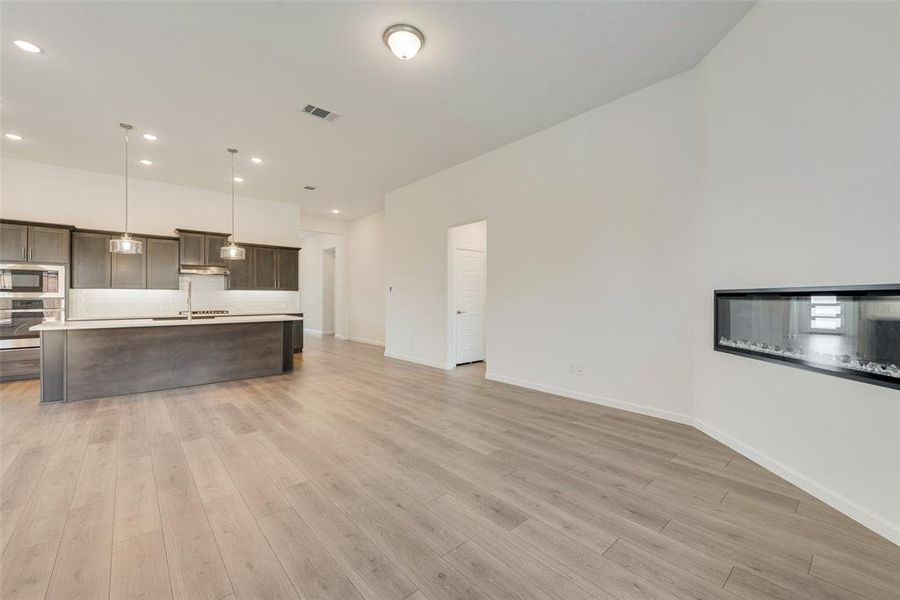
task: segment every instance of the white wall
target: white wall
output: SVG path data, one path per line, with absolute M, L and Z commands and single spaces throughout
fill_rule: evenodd
M 348 222 L 306 215 L 301 215 L 301 228 L 304 234 L 313 233 L 327 233 L 337 235 L 343 235 L 347 234 L 348 228 Z
M 385 284 L 384 271 L 384 211 L 379 211 L 349 223 L 347 239 L 348 249 L 348 270 L 349 336 L 351 340 L 378 345 L 384 345 Z
M 386 284 L 393 287 L 386 304 L 386 354 L 443 368 L 447 367 L 447 227 L 482 219 L 489 221 L 488 292 L 488 377 L 693 423 L 894 541 L 900 541 L 900 400 L 896 391 L 711 351 L 711 296 L 714 288 L 886 282 L 900 279 L 900 113 L 900 20 L 896 3 L 761 3 L 697 68 L 386 195 Z M 569 362 L 584 363 L 584 376 L 569 375 Z
M 448 368 L 447 305 L 448 227 L 486 219 L 488 224 L 487 357 L 490 377 L 588 399 L 607 401 L 645 412 L 676 417 L 690 413 L 690 356 L 684 352 L 684 341 L 692 336 L 685 315 L 690 289 L 685 264 L 692 256 L 690 207 L 698 191 L 698 106 L 694 77 L 689 74 L 672 79 L 386 195 L 386 285 L 393 287 L 386 308 L 386 354 L 440 367 Z M 585 365 L 582 376 L 569 373 L 572 362 Z
M 900 237 L 897 230 L 900 202 L 900 3 L 763 3 L 753 9 L 698 67 L 704 106 L 704 189 L 698 209 L 698 284 L 692 301 L 699 309 L 695 317 L 695 414 L 700 421 L 762 462 L 866 524 L 900 539 L 900 394 L 894 391 L 712 351 L 712 289 L 804 285 L 868 284 L 900 281 Z
M 478 221 L 476 222 L 452 227 L 449 231 L 450 250 L 459 249 L 463 249 L 487 251 L 487 221 Z M 453 264 L 452 259 L 448 264 L 448 266 Z
M 2 182 L 0 186 L 0 213 L 4 218 L 68 224 L 78 227 L 117 231 L 122 230 L 124 218 L 124 186 L 123 177 L 15 159 L 3 158 L 2 163 Z M 175 228 L 228 232 L 231 228 L 230 194 L 131 178 L 130 195 L 130 230 L 143 234 L 174 235 Z M 298 246 L 300 231 L 300 209 L 298 205 L 237 195 L 235 205 L 236 240 L 240 242 Z
M 323 317 L 324 251 L 331 248 L 335 250 L 334 267 L 334 334 L 338 337 L 347 337 L 347 255 L 344 236 L 327 233 L 315 233 L 303 232 L 299 263 L 300 274 L 299 279 L 301 303 L 301 309 L 304 314 L 304 327 L 311 335 L 321 335 L 327 326 Z

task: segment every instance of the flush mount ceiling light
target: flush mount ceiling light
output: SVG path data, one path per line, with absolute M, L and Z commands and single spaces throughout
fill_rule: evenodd
M 16 142 L 24 140 L 23 136 L 13 133 L 5 133 L 4 137 L 12 141 L 16 141 Z
M 237 177 L 233 177 L 233 181 L 239 183 L 240 183 L 244 182 L 244 178 L 239 176 L 235 176 Z
M 232 177 L 231 192 L 231 208 L 232 224 L 231 233 L 228 244 L 220 248 L 220 257 L 229 260 L 244 260 L 246 256 L 246 250 L 235 243 L 234 238 L 235 192 L 233 183 L 243 179 L 234 176 L 234 158 L 238 150 L 234 148 L 228 148 L 227 151 L 231 157 L 231 173 Z
M 143 165 L 147 166 L 151 166 L 153 163 L 153 162 L 147 159 L 141 159 L 139 162 Z
M 340 209 L 335 208 L 331 210 L 332 215 L 333 214 L 340 214 Z
M 17 47 L 27 52 L 32 53 L 38 53 L 42 52 L 41 48 L 34 44 L 30 42 L 22 40 L 15 40 L 14 43 Z
M 143 244 L 141 241 L 133 239 L 128 232 L 128 133 L 133 129 L 132 125 L 125 123 L 120 123 L 120 127 L 124 130 L 124 158 L 125 208 L 125 215 L 124 230 L 122 236 L 118 238 L 114 238 L 109 241 L 109 251 L 112 253 L 127 254 L 142 254 Z
M 421 31 L 412 25 L 404 24 L 396 24 L 389 27 L 384 31 L 383 38 L 384 42 L 396 57 L 404 61 L 409 60 L 416 56 L 424 44 L 425 39 Z
M 251 157 L 251 162 L 255 164 L 260 164 L 263 162 L 261 158 L 257 157 Z
M 150 133 L 144 133 L 142 137 L 146 140 L 151 141 L 156 141 L 158 140 L 158 136 L 154 134 Z

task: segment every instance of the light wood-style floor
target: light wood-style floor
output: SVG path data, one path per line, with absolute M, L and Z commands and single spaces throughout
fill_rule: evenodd
M 53 598 L 239 599 L 288 598 L 348 600 L 539 599 L 643 599 L 786 598 L 896 600 L 900 595 L 900 549 L 692 428 L 483 380 L 483 367 L 474 364 L 449 373 L 385 359 L 377 347 L 313 337 L 292 375 L 63 405 L 39 405 L 36 382 L 14 382 L 0 385 L 2 440 L 0 596 L 3 600 Z

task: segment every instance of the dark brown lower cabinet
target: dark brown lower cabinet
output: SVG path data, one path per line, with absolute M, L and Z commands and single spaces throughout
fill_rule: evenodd
M 303 352 L 303 330 L 304 320 L 291 322 L 292 330 L 292 345 L 294 353 Z M 290 313 L 291 316 L 296 316 L 303 317 L 303 313 Z
M 10 349 L 0 350 L 0 381 L 7 381 L 21 379 L 31 379 L 39 377 L 40 373 L 40 348 L 21 348 L 17 349 Z

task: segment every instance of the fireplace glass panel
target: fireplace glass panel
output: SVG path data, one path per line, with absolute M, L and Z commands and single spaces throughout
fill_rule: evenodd
M 900 388 L 900 286 L 874 286 L 870 288 L 763 290 L 743 290 L 717 291 L 715 295 L 715 350 L 782 362 L 863 381 Z

